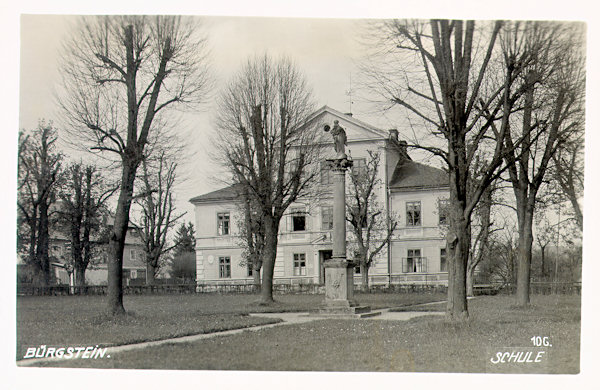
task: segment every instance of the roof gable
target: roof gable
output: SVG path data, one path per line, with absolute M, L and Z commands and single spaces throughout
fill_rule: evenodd
M 387 138 L 386 132 L 359 120 L 348 114 L 343 113 L 327 106 L 324 106 L 318 110 L 309 118 L 304 126 L 315 126 L 322 127 L 326 124 L 332 126 L 334 120 L 338 120 L 340 125 L 346 132 L 348 142 L 364 140 L 374 140 Z

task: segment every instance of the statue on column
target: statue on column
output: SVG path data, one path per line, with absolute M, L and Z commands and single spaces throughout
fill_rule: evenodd
M 336 154 L 337 152 L 336 159 L 344 159 L 348 157 L 345 153 L 345 147 L 347 144 L 347 139 L 345 130 L 339 125 L 339 121 L 335 119 L 333 128 L 331 128 L 331 134 L 333 138 L 334 142 L 334 147 Z M 330 131 L 330 126 L 325 124 L 324 129 L 325 133 Z

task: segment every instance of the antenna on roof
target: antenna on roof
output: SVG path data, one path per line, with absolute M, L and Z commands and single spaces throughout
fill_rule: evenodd
M 352 86 L 352 82 L 351 73 L 350 71 L 349 84 L 349 88 L 345 93 L 348 97 L 349 95 L 349 111 L 350 117 L 352 114 L 352 103 L 353 105 L 352 96 L 352 91 L 353 93 Z

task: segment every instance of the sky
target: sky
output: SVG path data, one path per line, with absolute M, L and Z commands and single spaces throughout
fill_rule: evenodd
M 51 119 L 55 117 L 52 89 L 58 78 L 58 50 L 67 30 L 68 17 L 47 15 L 102 13 L 181 13 L 199 15 L 248 15 L 332 18 L 405 17 L 437 17 L 584 20 L 589 22 L 588 112 L 595 112 L 598 101 L 599 38 L 598 11 L 589 0 L 558 1 L 506 0 L 501 2 L 424 0 L 417 2 L 404 2 L 385 0 L 349 0 L 286 2 L 273 0 L 200 2 L 172 0 L 158 5 L 139 0 L 122 1 L 82 2 L 56 0 L 52 2 L 22 0 L 9 7 L 3 5 L 0 24 L 3 53 L 3 131 L 0 139 L 3 149 L 3 167 L 0 180 L 6 187 L 0 194 L 4 207 L 1 214 L 5 222 L 1 241 L 6 261 L 14 258 L 14 231 L 16 192 L 16 136 L 18 128 L 34 128 L 39 118 Z M 214 93 L 250 54 L 267 50 L 273 54 L 287 54 L 296 60 L 298 67 L 304 71 L 313 90 L 318 105 L 328 105 L 345 113 L 349 105 L 345 91 L 350 88 L 350 74 L 357 71 L 353 60 L 361 55 L 361 49 L 355 40 L 358 31 L 356 23 L 351 20 L 315 20 L 214 18 L 208 21 L 213 65 L 217 77 Z M 189 146 L 196 154 L 185 168 L 186 181 L 177 188 L 178 209 L 188 212 L 187 219 L 194 217 L 188 198 L 219 188 L 220 184 L 210 179 L 218 168 L 207 159 L 206 135 L 210 133 L 213 109 L 208 105 L 185 119 L 193 135 Z M 152 371 L 122 373 L 111 371 L 110 375 L 90 370 L 69 370 L 69 381 L 90 388 L 103 388 L 104 378 L 111 376 L 117 384 L 132 378 L 169 387 L 168 376 Z M 597 329 L 591 321 L 589 308 L 597 305 L 590 297 L 591 289 L 584 288 L 584 308 L 588 308 L 582 332 L 586 343 L 582 343 L 582 373 L 593 373 L 599 362 Z M 585 211 L 586 228 L 584 236 L 584 285 L 589 286 L 600 270 L 587 242 L 594 232 L 592 223 L 599 210 L 594 202 L 587 202 Z M 586 199 L 596 199 L 599 194 L 594 168 L 600 165 L 596 130 L 586 133 Z M 383 383 L 396 386 L 422 383 L 424 376 L 383 374 L 364 376 L 344 376 L 342 384 L 372 386 Z M 515 384 L 509 376 L 495 377 L 470 375 L 468 379 L 458 375 L 435 377 L 451 387 L 467 383 L 493 388 Z M 324 376 L 313 377 L 292 373 L 275 374 L 268 378 L 275 383 L 284 381 L 292 388 L 315 388 L 323 383 Z M 4 305 L 4 298 L 14 296 L 14 275 L 5 271 L 3 284 L 8 290 L 3 294 L 2 315 L 8 317 L 6 334 L 14 335 L 14 305 Z M 356 99 L 352 111 L 357 118 L 384 129 L 392 126 L 386 119 L 373 114 Z M 584 383 L 588 374 L 568 378 L 554 376 L 543 382 L 546 389 Z M 42 377 L 46 388 L 65 383 L 64 370 L 45 370 Z M 227 383 L 263 385 L 261 380 L 248 382 L 248 373 L 232 373 L 227 374 Z M 41 373 L 33 375 L 20 369 L 20 382 L 34 383 Z M 198 373 L 177 373 L 182 384 L 198 380 Z M 532 387 L 538 376 L 518 376 L 519 385 Z M 222 373 L 203 372 L 201 381 L 223 380 Z M 594 114 L 588 117 L 588 129 L 599 129 L 598 120 Z M 2 361 L 6 367 L 14 367 L 14 355 Z M 8 344 L 1 350 L 14 351 L 14 344 Z M 22 16 L 22 14 L 41 14 L 37 16 Z
M 356 96 L 356 84 L 352 85 L 352 74 L 356 81 L 358 70 L 357 65 L 364 49 L 359 40 L 361 30 L 364 24 L 356 20 L 294 18 L 266 18 L 204 17 L 202 24 L 208 35 L 208 43 L 211 53 L 209 58 L 214 82 L 213 87 L 208 93 L 210 97 L 206 103 L 184 114 L 181 122 L 185 134 L 190 134 L 186 152 L 193 154 L 191 159 L 181 162 L 179 175 L 181 179 L 176 189 L 177 210 L 187 212 L 186 219 L 193 220 L 193 206 L 187 201 L 192 197 L 220 188 L 223 184 L 213 179 L 220 176 L 220 167 L 211 160 L 209 154 L 211 147 L 210 138 L 213 132 L 213 119 L 217 108 L 214 102 L 224 84 L 234 75 L 248 58 L 266 53 L 275 57 L 284 56 L 291 58 L 305 75 L 318 107 L 326 105 L 343 112 L 352 111 L 357 117 L 382 128 L 393 127 L 384 117 L 373 115 L 371 106 L 363 103 Z M 60 115 L 53 92 L 60 80 L 59 57 L 61 44 L 71 33 L 76 16 L 24 15 L 21 19 L 21 64 L 19 128 L 31 129 L 37 126 L 38 120 L 42 119 L 59 121 Z M 349 92 L 354 89 L 353 103 L 351 108 Z

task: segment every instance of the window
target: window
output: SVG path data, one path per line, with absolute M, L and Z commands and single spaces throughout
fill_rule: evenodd
M 447 265 L 446 248 L 440 248 L 440 272 L 447 272 Z
M 331 206 L 323 206 L 321 209 L 322 221 L 322 225 L 321 229 L 324 230 L 332 230 L 333 228 L 333 207 Z
M 306 258 L 305 253 L 298 253 L 293 255 L 294 262 L 293 265 L 293 275 L 296 276 L 305 276 L 306 274 Z
M 221 213 L 217 213 L 217 234 L 220 236 L 229 235 L 230 233 L 229 228 L 230 220 L 230 216 L 228 212 L 225 212 Z
M 368 226 L 368 220 L 369 218 L 363 204 L 362 213 L 359 208 L 355 207 L 352 208 L 352 219 L 356 218 L 360 224 L 361 228 L 366 229 Z
M 364 158 L 357 158 L 353 160 L 353 166 L 351 171 L 352 175 L 361 175 L 365 174 L 367 170 L 366 163 L 366 159 Z
M 328 163 L 324 162 L 323 162 L 319 165 L 321 165 L 321 172 L 320 170 L 321 178 L 321 184 L 324 185 L 329 185 L 333 184 L 333 173 Z
M 421 201 L 414 201 L 412 202 L 406 202 L 406 219 L 407 217 L 406 224 L 408 226 L 421 226 Z
M 247 266 L 247 276 L 249 277 L 253 276 L 253 267 L 252 263 L 248 263 Z
M 301 209 L 293 209 L 292 212 L 292 231 L 296 232 L 297 231 L 305 231 L 306 229 L 306 217 L 305 212 Z
M 357 275 L 361 274 L 361 270 L 360 265 L 356 266 L 354 268 L 354 274 L 358 274 Z
M 439 225 L 447 225 L 449 222 L 449 200 L 447 199 L 439 199 L 438 203 Z
M 143 261 L 145 258 L 145 254 L 143 251 L 135 249 L 130 249 L 130 259 L 133 261 Z
M 229 256 L 223 256 L 219 257 L 219 277 L 222 278 L 230 278 L 231 276 L 231 260 Z
M 407 257 L 404 263 L 403 272 L 408 273 L 419 272 L 426 272 L 425 258 L 421 257 L 421 249 L 407 249 Z

